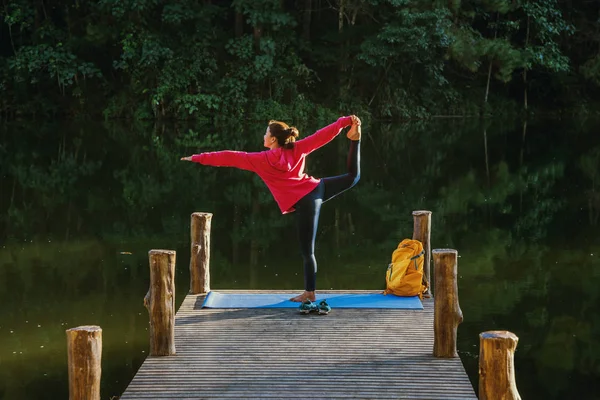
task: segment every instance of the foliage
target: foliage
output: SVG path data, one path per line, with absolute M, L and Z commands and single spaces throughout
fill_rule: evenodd
M 592 27 L 596 20 L 592 4 L 578 4 L 575 10 L 556 0 L 425 1 L 421 0 L 337 0 L 325 9 L 313 1 L 291 3 L 274 0 L 192 1 L 142 0 L 83 2 L 30 3 L 23 0 L 8 0 L 0 13 L 7 38 L 0 49 L 4 57 L 0 65 L 0 89 L 3 93 L 0 113 L 8 115 L 87 115 L 111 118 L 211 120 L 219 127 L 228 127 L 232 120 L 264 120 L 279 114 L 314 119 L 316 107 L 338 114 L 360 111 L 378 118 L 421 118 L 436 114 L 502 113 L 509 109 L 500 103 L 514 100 L 514 89 L 528 88 L 539 109 L 579 105 L 582 99 L 591 99 L 597 92 L 596 88 L 581 89 L 583 80 L 598 81 L 597 57 L 598 39 Z M 488 83 L 488 67 L 498 82 L 490 90 L 490 105 L 480 105 Z M 530 71 L 531 84 L 514 78 L 525 71 Z M 560 103 L 545 100 L 553 96 L 548 87 L 566 101 Z

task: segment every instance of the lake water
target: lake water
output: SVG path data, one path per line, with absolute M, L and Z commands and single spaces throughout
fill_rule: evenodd
M 142 303 L 149 286 L 148 250 L 155 249 L 177 250 L 176 283 L 178 307 L 189 288 L 189 221 L 192 211 L 212 212 L 211 288 L 302 289 L 302 266 L 296 243 L 294 214 L 282 216 L 263 183 L 248 172 L 180 162 L 179 158 L 202 149 L 231 148 L 259 151 L 265 127 L 259 124 L 247 126 L 242 137 L 211 131 L 205 126 L 190 127 L 91 123 L 33 123 L 0 125 L 0 399 L 55 399 L 68 397 L 66 329 L 95 323 L 103 328 L 102 399 L 121 395 L 148 353 L 148 314 Z M 412 210 L 432 210 L 432 248 L 453 248 L 459 251 L 459 297 L 465 320 L 458 328 L 458 352 L 477 391 L 479 333 L 489 330 L 509 330 L 519 337 L 515 360 L 517 386 L 523 399 L 600 399 L 600 134 L 600 121 L 576 119 L 522 121 L 445 119 L 430 122 L 365 125 L 362 149 L 362 179 L 355 188 L 323 206 L 317 245 L 318 289 L 383 289 L 385 269 L 397 242 L 412 235 Z M 318 177 L 343 173 L 348 140 L 342 136 L 309 157 L 308 172 Z M 317 123 L 298 124 L 302 132 L 316 129 Z

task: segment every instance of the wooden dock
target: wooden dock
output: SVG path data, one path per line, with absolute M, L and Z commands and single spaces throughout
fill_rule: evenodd
M 176 355 L 163 357 L 149 356 L 145 361 L 120 399 L 290 399 L 332 399 L 349 398 L 372 399 L 476 399 L 475 393 L 459 358 L 435 358 L 432 353 L 434 342 L 434 299 L 423 299 L 424 310 L 374 309 L 335 309 L 328 315 L 301 315 L 294 309 L 201 309 L 204 295 L 187 295 L 175 317 L 175 335 Z M 264 291 L 239 291 L 217 290 L 226 293 L 264 293 Z M 374 291 L 342 291 L 346 293 L 370 293 Z M 275 291 L 297 295 L 297 291 Z M 318 295 L 340 292 L 322 291 Z

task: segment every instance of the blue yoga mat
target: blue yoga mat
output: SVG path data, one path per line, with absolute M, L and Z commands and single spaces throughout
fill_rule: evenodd
M 317 294 L 317 302 L 325 298 L 328 304 L 333 308 L 378 308 L 401 309 L 424 309 L 418 296 L 410 297 L 401 297 L 393 295 L 384 295 L 380 293 L 366 294 L 334 294 Z M 290 301 L 291 294 L 274 293 L 246 294 L 238 294 L 222 293 L 211 291 L 207 296 L 202 306 L 208 308 L 297 308 L 299 303 Z

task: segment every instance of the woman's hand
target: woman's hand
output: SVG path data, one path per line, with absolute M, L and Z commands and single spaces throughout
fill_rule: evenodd
M 179 160 L 186 161 L 192 161 L 192 156 L 187 156 L 189 157 L 183 157 Z
M 356 125 L 360 126 L 361 124 L 361 122 L 359 118 L 355 115 L 351 115 L 352 125 Z

